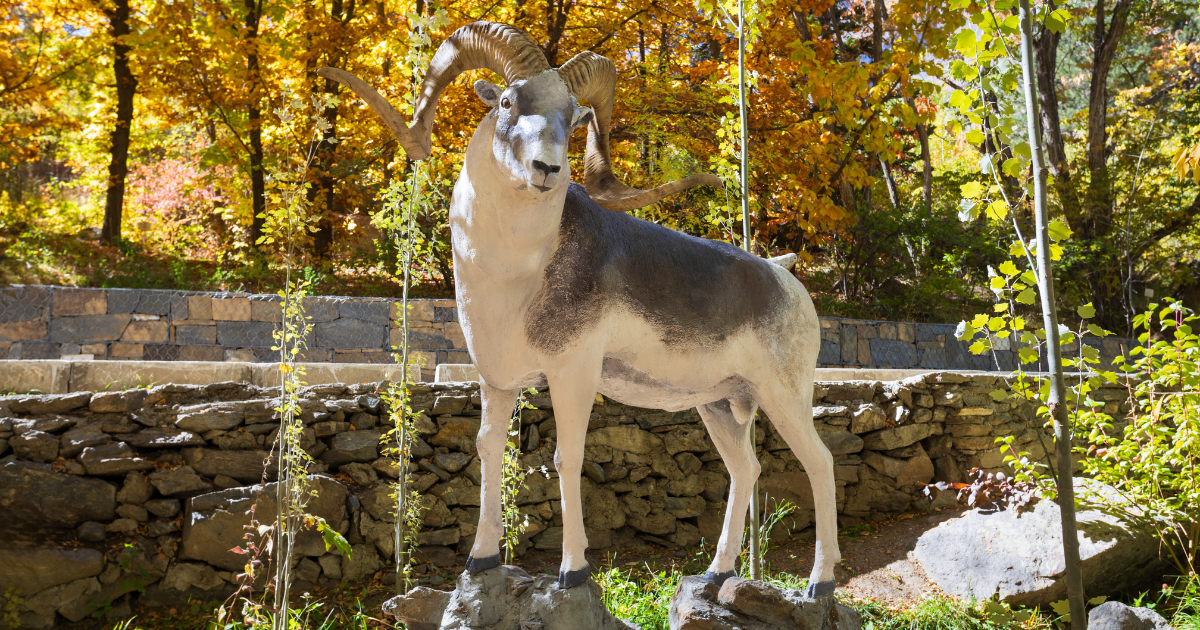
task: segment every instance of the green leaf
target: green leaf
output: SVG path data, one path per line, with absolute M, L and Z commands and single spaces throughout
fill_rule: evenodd
M 1000 25 L 1002 31 L 1008 34 L 1014 34 L 1019 32 L 1020 24 L 1019 17 L 1015 15 L 1007 16 Z
M 1065 600 L 1059 600 L 1061 601 L 1053 602 L 1050 604 L 1055 613 L 1062 615 L 1068 615 L 1070 611 L 1069 601 Z
M 1061 34 L 1066 31 L 1066 23 L 1070 20 L 1071 16 L 1067 9 L 1060 8 L 1047 15 L 1045 22 L 1046 26 L 1050 31 Z
M 1093 598 L 1088 601 L 1088 605 L 1093 606 L 1098 606 L 1102 604 L 1107 600 L 1107 596 L 1098 596 Z
M 1088 329 L 1090 333 L 1096 336 L 1103 337 L 1108 335 L 1112 333 L 1110 333 L 1099 326 L 1093 323 L 1088 325 Z
M 1018 349 L 1018 356 L 1023 365 L 1035 362 L 1039 359 L 1039 354 L 1033 349 L 1027 346 L 1023 346 Z
M 990 286 L 993 291 L 999 291 L 1004 289 L 1008 286 L 1004 277 L 998 276 L 993 276 L 990 281 Z
M 1001 389 L 990 391 L 990 395 L 993 400 L 997 402 L 1002 402 L 1008 399 L 1009 393 L 1008 391 Z
M 1028 305 L 1032 305 L 1035 303 L 1037 295 L 1034 289 L 1028 288 L 1018 294 L 1015 299 L 1019 303 Z
M 317 518 L 317 525 L 318 529 L 323 535 L 324 543 L 327 551 L 334 547 L 345 556 L 347 560 L 351 560 L 353 550 L 348 540 L 331 527 L 328 524 L 323 518 Z
M 999 331 L 1005 326 L 1006 322 L 1005 318 L 999 317 L 992 317 L 988 323 L 988 328 L 993 332 Z
M 970 29 L 963 29 L 957 35 L 954 46 L 955 50 L 968 57 L 976 56 L 978 43 L 976 37 L 975 32 Z
M 1091 302 L 1077 308 L 1077 313 L 1081 318 L 1088 319 L 1093 317 L 1096 315 L 1096 311 L 1094 307 Z
M 1025 164 L 1021 159 L 1009 159 L 1003 162 L 1002 169 L 1001 169 L 1004 174 L 1014 178 L 1020 176 Z
M 983 188 L 981 184 L 977 182 L 968 182 L 967 184 L 963 184 L 960 188 L 962 196 L 968 199 L 973 199 L 979 197 L 983 192 Z
M 970 108 L 972 104 L 972 100 L 961 90 L 954 90 L 949 99 L 949 103 L 951 106 L 961 110 L 966 110 Z
M 983 143 L 986 137 L 982 131 L 973 129 L 966 134 L 967 142 L 973 145 L 979 145 Z
M 1069 227 L 1056 219 L 1051 221 L 1048 227 L 1049 237 L 1055 241 L 1060 241 L 1069 239 L 1073 233 Z
M 980 339 L 971 345 L 969 349 L 972 353 L 978 355 L 983 353 L 990 349 L 990 342 L 986 339 Z
M 1031 159 L 1031 152 L 1030 145 L 1026 142 L 1020 142 L 1012 146 L 1013 154 L 1027 159 Z
M 1003 303 L 998 303 L 993 305 L 994 311 L 998 313 L 1003 313 L 1009 311 L 1009 304 L 1005 302 L 1001 302 Z

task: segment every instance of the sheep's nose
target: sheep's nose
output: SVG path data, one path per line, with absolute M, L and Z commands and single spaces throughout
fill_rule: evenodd
M 558 165 L 549 165 L 539 160 L 533 160 L 532 165 L 535 170 L 541 173 L 545 178 L 555 174 L 559 173 L 562 168 Z

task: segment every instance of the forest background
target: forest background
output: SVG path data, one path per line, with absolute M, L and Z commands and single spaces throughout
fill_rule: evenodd
M 646 188 L 699 171 L 718 172 L 727 189 L 693 188 L 637 215 L 698 236 L 741 242 L 737 170 L 736 32 L 725 8 L 708 0 L 624 0 L 591 4 L 582 0 L 313 0 L 0 0 L 0 282 L 198 290 L 274 291 L 283 284 L 280 243 L 260 242 L 277 187 L 297 185 L 292 173 L 303 172 L 312 219 L 299 249 L 316 294 L 398 296 L 397 248 L 389 233 L 383 191 L 412 168 L 386 129 L 364 103 L 314 72 L 327 65 L 360 75 L 399 106 L 413 78 L 403 66 L 416 28 L 433 47 L 463 24 L 482 19 L 514 24 L 530 32 L 554 67 L 586 49 L 612 58 L 619 72 L 613 124 L 613 162 L 626 184 Z M 747 3 L 751 36 L 748 51 L 751 248 L 761 254 L 800 253 L 798 275 L 812 291 L 821 315 L 952 323 L 987 307 L 991 268 L 1008 258 L 1012 228 L 962 205 L 979 181 L 983 155 L 1029 155 L 1026 141 L 978 131 L 1013 112 L 1021 97 L 1015 86 L 991 85 L 966 63 L 986 15 L 934 0 L 767 0 Z M 1051 213 L 1073 231 L 1058 269 L 1059 296 L 1067 303 L 1095 303 L 1101 325 L 1128 335 L 1134 316 L 1156 297 L 1176 296 L 1194 309 L 1200 306 L 1200 173 L 1181 165 L 1200 160 L 1200 12 L 1194 0 L 1076 0 L 1052 4 L 1052 18 L 1037 25 L 1038 89 L 1052 182 Z M 470 90 L 476 78 L 499 79 L 480 69 L 458 79 L 443 96 L 433 133 L 433 200 L 419 219 L 421 238 L 414 275 L 416 296 L 452 296 L 453 275 L 446 210 L 463 152 L 486 108 Z M 312 117 L 284 113 L 316 95 L 341 97 L 320 114 L 329 124 L 314 140 L 304 127 Z M 996 174 L 1011 199 L 1025 196 L 1023 173 Z M 994 19 L 1015 28 L 1015 1 L 994 0 Z M 573 171 L 581 174 L 584 132 L 572 137 Z M 960 106 L 973 89 L 983 95 L 984 112 Z M 1016 210 L 1019 226 L 1033 222 Z

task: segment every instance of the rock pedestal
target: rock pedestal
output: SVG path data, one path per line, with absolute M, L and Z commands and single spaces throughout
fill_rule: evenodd
M 512 630 L 638 630 L 637 626 L 612 616 L 604 606 L 601 588 L 590 579 L 586 584 L 566 590 L 557 588 L 557 577 L 549 575 L 532 576 L 519 567 L 504 565 L 497 568 L 479 572 L 464 572 L 459 578 L 456 589 L 450 593 L 419 587 L 402 596 L 395 597 L 383 605 L 384 613 L 407 625 L 410 630 L 465 630 L 469 629 Z
M 801 591 L 780 589 L 762 582 L 731 577 L 721 586 L 705 582 L 698 576 L 689 576 L 681 579 L 672 601 L 669 622 L 670 630 L 861 630 L 861 618 L 853 609 L 835 602 L 833 597 L 805 598 Z

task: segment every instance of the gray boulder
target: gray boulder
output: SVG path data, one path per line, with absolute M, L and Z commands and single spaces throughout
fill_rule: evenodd
M 201 446 L 205 444 L 204 440 L 198 435 L 189 431 L 166 427 L 151 427 L 135 433 L 124 436 L 125 441 L 139 448 L 174 448 L 190 446 Z
M 613 616 L 605 607 L 600 587 L 592 580 L 583 585 L 565 590 L 558 588 L 556 577 L 548 575 L 531 576 L 520 567 L 505 565 L 498 568 L 481 572 L 465 572 L 460 575 L 455 591 L 448 594 L 425 588 L 418 588 L 386 602 L 382 607 L 385 613 L 404 623 L 412 630 L 465 630 L 473 628 L 487 628 L 491 630 L 524 630 L 536 628 L 542 630 L 638 630 L 636 626 Z
M 855 610 L 834 601 L 832 596 L 807 598 L 800 591 L 780 589 L 763 582 L 730 577 L 722 586 L 704 582 L 700 576 L 687 576 L 682 578 L 673 597 L 669 613 L 669 627 L 673 630 L 772 630 L 797 628 L 808 630 L 858 630 L 862 629 L 861 618 Z
M 1173 630 L 1167 620 L 1153 610 L 1141 607 L 1131 607 L 1116 601 L 1108 601 L 1090 611 L 1088 617 L 1088 630 Z
M 184 521 L 179 558 L 202 561 L 229 571 L 239 570 L 245 565 L 245 557 L 229 551 L 244 544 L 245 527 L 251 522 L 251 506 L 261 522 L 273 521 L 277 512 L 276 495 L 276 483 L 240 487 L 193 497 L 189 502 Z M 331 527 L 338 528 L 346 518 L 345 509 L 347 491 L 345 486 L 329 477 L 315 475 L 310 477 L 313 491 L 306 506 L 307 513 L 324 518 Z M 322 535 L 314 529 L 304 529 L 297 534 L 296 553 L 305 556 L 320 556 L 326 553 Z
M 109 522 L 115 518 L 116 488 L 105 481 L 54 472 L 48 464 L 13 461 L 0 466 L 0 514 L 25 527 L 75 528 L 87 521 Z
M 922 535 L 915 545 L 914 554 L 932 581 L 948 593 L 963 598 L 988 599 L 998 592 L 1001 599 L 1011 604 L 1042 605 L 1065 599 L 1065 568 L 1059 507 L 1052 501 L 1042 501 L 1029 511 L 1019 514 L 1014 511 L 989 512 L 973 510 L 943 523 Z M 1108 594 L 1139 586 L 1146 580 L 1162 573 L 1164 566 L 1158 554 L 1159 543 L 1153 532 L 1138 526 L 1132 520 L 1092 509 L 1077 512 L 1085 591 L 1091 594 Z

